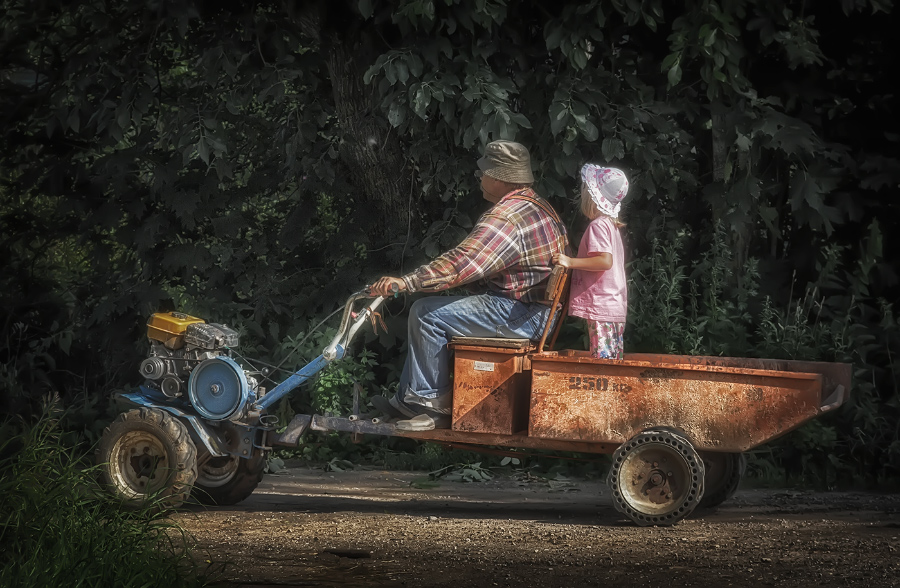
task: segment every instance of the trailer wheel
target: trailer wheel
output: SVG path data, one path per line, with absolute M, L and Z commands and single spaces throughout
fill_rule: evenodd
M 701 458 L 687 439 L 673 432 L 664 430 L 651 430 L 640 433 L 618 448 L 614 454 L 607 481 L 612 493 L 614 507 L 640 526 L 655 525 L 666 526 L 676 523 L 691 513 L 703 497 L 704 466 Z
M 733 496 L 736 491 L 745 472 L 747 464 L 746 457 L 743 453 L 724 453 L 702 452 L 701 456 L 705 467 L 704 488 L 704 495 L 699 504 L 699 508 L 715 508 Z
M 172 415 L 162 410 L 142 407 L 119 415 L 104 431 L 96 455 L 102 483 L 129 507 L 139 508 L 151 502 L 163 508 L 176 507 L 183 503 L 188 497 L 197 474 L 196 459 L 196 448 L 184 424 Z
M 236 456 L 211 458 L 198 467 L 198 477 L 194 485 L 194 498 L 202 504 L 223 506 L 236 504 L 247 498 L 256 488 L 262 479 L 266 463 L 267 454 L 263 452 L 258 452 L 248 460 Z

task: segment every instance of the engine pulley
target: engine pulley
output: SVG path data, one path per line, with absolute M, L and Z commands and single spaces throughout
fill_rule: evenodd
M 166 365 L 163 359 L 156 357 L 146 358 L 141 364 L 140 369 L 141 375 L 150 380 L 157 380 L 163 377 L 166 373 Z
M 249 386 L 246 376 L 240 366 L 231 357 L 219 356 L 202 361 L 191 373 L 188 385 L 188 393 L 191 404 L 200 415 L 211 420 L 223 420 L 232 417 L 246 404 L 249 396 Z

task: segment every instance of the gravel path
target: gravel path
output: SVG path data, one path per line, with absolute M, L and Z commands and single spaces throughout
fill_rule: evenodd
M 418 489 L 411 484 L 423 478 L 423 473 L 359 469 L 342 473 L 293 467 L 265 478 L 253 496 L 237 506 L 208 509 L 197 508 L 175 515 L 179 523 L 193 533 L 210 563 L 225 564 L 222 583 L 249 586 L 403 586 L 456 588 L 478 586 L 527 587 L 733 586 L 848 587 L 900 587 L 900 495 L 798 492 L 781 490 L 742 490 L 715 511 L 699 511 L 671 528 L 639 528 L 613 510 L 605 484 L 596 480 L 548 480 L 510 476 L 479 483 L 441 482 L 436 488 Z

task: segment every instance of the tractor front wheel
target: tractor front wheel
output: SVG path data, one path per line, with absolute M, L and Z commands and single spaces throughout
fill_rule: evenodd
M 159 409 L 143 407 L 120 414 L 104 432 L 97 453 L 97 460 L 101 473 L 101 482 L 128 506 L 139 508 L 149 503 L 165 508 L 178 506 L 187 500 L 197 475 L 197 455 L 196 448 L 184 424 L 171 414 Z

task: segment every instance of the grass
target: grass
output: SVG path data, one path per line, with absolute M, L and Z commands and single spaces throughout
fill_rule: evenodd
M 204 573 L 191 557 L 189 536 L 164 516 L 152 503 L 142 510 L 126 510 L 115 498 L 98 488 L 96 470 L 79 450 L 64 444 L 57 421 L 49 410 L 34 424 L 8 420 L 0 424 L 0 532 L 0 587 L 26 587 L 35 586 L 74 587 L 113 586 L 118 587 L 201 586 L 207 583 Z

